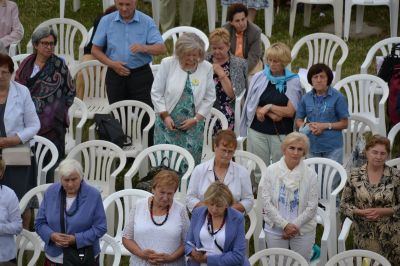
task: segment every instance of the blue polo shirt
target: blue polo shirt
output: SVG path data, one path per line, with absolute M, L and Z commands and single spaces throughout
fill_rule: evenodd
M 303 96 L 296 112 L 296 119 L 303 119 L 307 118 L 307 122 L 318 122 L 333 123 L 349 117 L 348 106 L 346 99 L 340 92 L 333 88 L 329 87 L 326 95 L 322 96 L 316 96 L 315 88 Z M 342 130 L 332 130 L 326 129 L 318 137 L 310 133 L 308 135 L 310 142 L 310 151 L 316 153 L 333 151 L 337 148 L 343 147 L 343 143 Z
M 107 46 L 106 54 L 111 60 L 127 62 L 127 67 L 131 69 L 140 67 L 151 62 L 153 57 L 146 53 L 132 53 L 129 49 L 130 45 L 137 44 L 149 45 L 156 44 L 163 44 L 163 39 L 152 18 L 137 10 L 135 10 L 134 16 L 130 21 L 126 22 L 123 20 L 118 11 L 116 11 L 105 16 L 101 19 L 93 39 L 93 44 L 102 47 Z

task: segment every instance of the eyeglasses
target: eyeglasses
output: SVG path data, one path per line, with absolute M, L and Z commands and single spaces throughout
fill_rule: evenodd
M 55 46 L 55 42 L 52 42 L 40 41 L 40 45 L 41 44 L 46 47 L 51 47 L 51 48 Z

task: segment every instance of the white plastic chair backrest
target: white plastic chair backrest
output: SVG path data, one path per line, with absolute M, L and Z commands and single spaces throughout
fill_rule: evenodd
M 376 266 L 380 265 L 381 266 L 391 266 L 390 262 L 387 259 L 380 255 L 374 252 L 366 250 L 352 249 L 354 250 L 348 250 L 340 253 L 334 256 L 327 262 L 326 266 L 347 265 L 364 265 L 362 260 L 369 259 L 370 263 L 366 265 Z
M 386 161 L 386 165 L 393 167 L 394 167 L 400 170 L 400 158 L 396 158 Z
M 107 99 L 105 80 L 107 70 L 107 66 L 103 64 L 97 60 L 90 60 L 78 64 L 71 69 L 71 75 L 73 79 L 76 79 L 77 73 L 81 72 L 83 76 L 84 88 L 84 95 L 83 102 L 86 98 L 91 99 L 96 98 Z
M 75 20 L 67 18 L 54 18 L 45 21 L 36 27 L 34 31 L 41 27 L 50 27 L 54 30 L 57 35 L 57 44 L 54 48 L 54 53 L 65 59 L 68 66 L 78 61 L 83 55 L 83 49 L 86 42 L 88 33 L 86 28 L 79 22 Z M 32 54 L 33 50 L 33 45 L 31 41 L 27 44 L 27 52 Z M 78 55 L 75 52 L 75 43 L 80 40 L 79 51 Z
M 107 249 L 110 245 L 113 251 L 113 261 L 112 266 L 118 266 L 120 265 L 121 257 L 121 253 L 122 255 L 121 249 L 117 241 L 113 238 L 107 234 L 105 234 L 100 240 L 100 245 L 101 249 L 100 258 L 99 256 L 100 265 L 105 265 L 105 253 Z
M 89 44 L 90 40 L 92 37 L 94 29 L 93 25 L 89 30 L 87 35 L 87 39 L 85 45 L 86 46 Z
M 86 106 L 84 102 L 78 98 L 76 96 L 74 99 L 74 103 L 72 104 L 68 110 L 68 115 L 70 124 L 67 133 L 75 141 L 75 145 L 76 145 L 82 142 L 82 131 L 77 129 L 79 128 L 82 129 L 86 122 L 88 118 L 88 111 Z M 79 121 L 78 124 L 74 124 L 73 121 L 74 117 L 79 117 Z M 79 116 L 76 116 L 75 113 L 79 113 Z M 74 134 L 74 130 L 75 128 L 76 132 Z M 67 141 L 67 137 L 66 135 L 66 139 Z
M 103 197 L 108 195 L 102 189 L 106 188 L 111 192 L 115 192 L 115 178 L 124 168 L 126 164 L 126 155 L 120 147 L 110 142 L 102 140 L 93 140 L 81 143 L 74 147 L 69 153 L 66 158 L 76 159 L 80 162 L 83 168 L 83 178 L 89 183 L 99 189 Z
M 160 165 L 163 162 L 167 166 L 172 169 L 179 172 L 181 167 L 185 164 L 187 164 L 187 168 L 186 172 L 182 173 L 183 175 L 181 179 L 180 189 L 179 191 L 185 195 L 187 190 L 188 182 L 190 176 L 194 168 L 195 164 L 193 157 L 187 150 L 181 147 L 175 145 L 169 144 L 158 144 L 147 148 L 139 153 L 136 157 L 134 162 L 129 170 L 125 175 L 124 180 L 124 189 L 132 188 L 132 177 L 138 173 L 140 167 L 145 163 L 149 163 L 152 167 Z M 164 158 L 168 158 L 168 160 L 163 160 Z
M 391 148 L 393 148 L 394 143 L 397 135 L 399 134 L 400 130 L 400 122 L 398 123 L 394 126 L 392 127 L 388 133 L 387 137 L 390 141 Z
M 269 40 L 267 36 L 263 33 L 262 32 L 260 36 L 261 38 L 261 43 L 263 46 L 263 48 L 262 53 L 264 54 L 267 48 L 269 48 L 271 45 Z
M 187 26 L 177 26 L 179 27 L 175 27 L 168 30 L 162 34 L 162 38 L 164 42 L 170 38 L 172 38 L 173 42 L 173 51 L 175 51 L 175 46 L 176 42 L 180 36 L 184 33 L 189 32 L 193 33 L 199 36 L 204 43 L 205 47 L 205 51 L 207 51 L 209 46 L 209 42 L 208 37 L 205 33 L 198 29 L 193 27 Z
M 211 111 L 205 120 L 204 132 L 203 141 L 203 148 L 202 161 L 205 161 L 209 159 L 213 156 L 213 149 L 214 127 L 218 121 L 223 129 L 228 129 L 228 123 L 227 119 L 224 114 L 215 108 L 212 108 Z
M 126 100 L 122 101 L 116 102 L 106 108 L 105 112 L 110 113 L 119 121 L 125 134 L 130 137 L 133 143 L 135 142 L 142 143 L 144 147 L 148 147 L 148 138 L 144 139 L 144 131 L 149 131 L 153 126 L 155 122 L 155 113 L 153 109 L 148 105 L 142 102 L 134 100 Z M 149 121 L 146 126 L 142 130 L 142 125 L 144 117 L 149 117 Z M 145 143 L 142 142 L 145 141 Z
M 15 78 L 16 71 L 17 71 L 21 62 L 31 54 L 25 53 L 27 54 L 20 54 L 12 56 L 12 58 L 14 65 L 14 73 L 12 75 L 11 80 L 14 80 Z
M 305 259 L 299 254 L 294 251 L 288 249 L 282 248 L 269 248 L 257 252 L 249 258 L 250 265 L 256 265 L 257 262 L 261 260 L 262 261 L 268 262 L 267 264 L 263 263 L 259 265 L 287 266 L 307 266 L 309 265 Z
M 114 232 L 112 232 L 112 237 L 118 242 L 122 240 L 122 232 L 125 226 L 125 224 L 128 220 L 130 211 L 138 199 L 152 197 L 152 193 L 143 190 L 135 189 L 124 189 L 111 194 L 103 200 L 103 204 L 106 214 L 109 208 L 116 207 L 116 212 L 118 221 L 116 226 Z
M 329 66 L 335 73 L 335 78 L 331 84 L 335 84 L 340 79 L 341 75 L 341 68 L 348 55 L 348 47 L 346 43 L 340 38 L 335 35 L 326 33 L 315 33 L 303 37 L 297 41 L 293 48 L 291 52 L 292 62 L 296 59 L 302 47 L 306 45 L 308 52 L 308 59 L 306 69 L 308 69 L 313 65 L 317 63 L 323 63 Z M 341 51 L 341 55 L 339 59 L 336 53 L 339 47 Z M 289 70 L 292 65 L 288 65 Z
M 34 152 L 34 156 L 36 164 L 37 172 L 37 185 L 46 184 L 46 177 L 47 173 L 56 163 L 59 157 L 60 156 L 56 147 L 51 141 L 46 138 L 36 135 L 35 135 L 31 142 L 35 147 Z M 46 164 L 44 160 L 47 155 L 50 155 L 51 160 Z
M 348 125 L 347 129 L 342 131 L 343 136 L 344 150 L 344 158 L 349 158 L 356 144 L 358 139 L 366 133 L 370 132 L 373 134 L 377 134 L 377 130 L 373 122 L 368 118 L 359 114 L 351 114 L 348 120 Z
M 372 62 L 373 61 L 375 57 L 376 58 L 378 51 L 383 58 L 391 53 L 392 46 L 398 43 L 400 43 L 400 37 L 390 37 L 392 38 L 387 38 L 378 42 L 371 47 L 368 52 L 364 61 L 361 66 L 360 73 L 364 74 L 368 74 L 368 69 L 370 66 Z
M 39 206 L 43 200 L 44 194 L 48 188 L 53 184 L 51 183 L 47 183 L 49 184 L 45 184 L 39 185 L 33 188 L 26 193 L 21 199 L 19 205 L 20 211 L 21 209 L 21 213 L 23 213 L 31 199 L 36 196 L 38 200 Z
M 17 234 L 16 243 L 17 248 L 18 246 L 17 257 L 16 257 L 18 264 L 16 265 L 21 266 L 35 266 L 40 256 L 41 252 L 41 245 L 40 241 L 35 234 L 27 230 L 23 229 L 21 233 L 18 236 Z M 27 247 L 29 246 L 34 248 L 33 253 L 32 255 L 32 250 Z M 29 261 L 26 265 L 26 262 L 29 258 Z M 26 254 L 25 251 L 29 251 Z
M 257 210 L 253 207 L 247 214 L 250 224 L 245 234 L 246 244 L 247 244 L 246 251 L 247 256 L 249 255 L 250 251 L 250 240 L 252 236 L 257 236 L 253 233 L 255 233 L 255 231 L 257 223 L 257 216 L 256 212 Z

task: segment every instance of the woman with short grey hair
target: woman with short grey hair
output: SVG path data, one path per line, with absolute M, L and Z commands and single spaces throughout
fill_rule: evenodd
M 75 93 L 75 88 L 72 82 L 71 76 L 67 66 L 64 60 L 54 54 L 54 48 L 57 43 L 57 35 L 53 29 L 49 27 L 39 27 L 32 35 L 32 42 L 35 52 L 22 61 L 16 73 L 15 80 L 20 83 L 28 87 L 38 115 L 40 120 L 41 127 L 38 134 L 48 139 L 54 143 L 57 148 L 59 156 L 59 161 L 64 158 L 65 150 L 65 137 L 66 129 L 69 125 L 68 110 L 74 101 Z M 53 169 L 58 165 L 57 163 L 47 176 L 46 182 L 50 183 L 54 181 Z
M 155 111 L 158 115 L 156 119 L 154 137 L 154 144 L 174 144 L 182 147 L 188 150 L 193 155 L 196 164 L 200 164 L 203 144 L 204 120 L 208 115 L 215 101 L 215 89 L 213 79 L 213 69 L 211 63 L 204 61 L 205 51 L 204 42 L 196 35 L 192 33 L 184 33 L 179 38 L 175 45 L 175 56 L 169 57 L 163 59 L 154 81 L 151 92 L 151 96 Z

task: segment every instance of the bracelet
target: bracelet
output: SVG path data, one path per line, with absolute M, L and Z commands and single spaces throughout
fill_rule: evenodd
M 332 123 L 329 123 L 328 125 L 328 129 L 331 130 L 332 130 Z
M 193 118 L 195 120 L 196 124 L 199 122 L 199 121 L 195 115 Z

